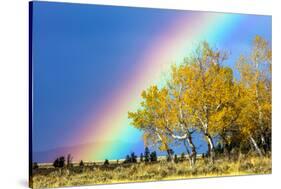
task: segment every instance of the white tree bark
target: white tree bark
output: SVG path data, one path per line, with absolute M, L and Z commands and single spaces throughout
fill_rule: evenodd
M 191 136 L 188 136 L 186 140 L 188 141 L 189 145 L 191 148 L 191 155 L 190 153 L 191 163 L 192 167 L 195 165 L 197 156 L 196 148 L 191 138 Z
M 248 137 L 250 138 L 250 140 L 254 147 L 257 153 L 262 157 L 263 156 L 262 152 L 258 146 L 255 140 L 252 136 Z
M 214 145 L 213 140 L 209 133 L 205 133 L 205 137 L 206 136 L 209 147 L 209 151 L 211 162 L 212 163 L 214 163 L 215 156 Z

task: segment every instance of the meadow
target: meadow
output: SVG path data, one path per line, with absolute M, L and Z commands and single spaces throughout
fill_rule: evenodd
M 111 163 L 107 165 L 101 164 L 93 164 L 89 163 L 82 166 L 74 163 L 72 167 L 56 168 L 49 166 L 40 166 L 36 169 L 33 169 L 33 175 L 31 179 L 33 188 L 57 187 L 100 184 L 122 183 L 135 182 L 157 181 L 164 180 L 171 180 L 208 177 L 245 175 L 262 174 L 270 174 L 272 170 L 271 157 L 267 156 L 262 157 L 253 155 L 250 156 L 240 155 L 238 157 L 229 159 L 224 157 L 217 159 L 214 164 L 210 164 L 208 158 L 198 158 L 197 163 L 192 167 L 187 159 L 186 160 L 175 162 L 168 162 L 164 159 L 148 163 L 143 162 L 131 163 Z

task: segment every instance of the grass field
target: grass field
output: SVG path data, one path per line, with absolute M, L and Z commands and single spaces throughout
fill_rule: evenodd
M 240 157 L 236 160 L 230 160 L 225 158 L 221 158 L 215 161 L 213 165 L 209 163 L 207 159 L 198 159 L 196 166 L 192 168 L 187 160 L 182 162 L 174 163 L 168 162 L 161 160 L 155 163 L 147 163 L 121 164 L 112 163 L 106 166 L 102 165 L 86 165 L 82 167 L 75 165 L 70 168 L 56 168 L 45 166 L 40 167 L 33 171 L 33 175 L 31 179 L 31 187 L 35 188 L 50 187 L 73 186 L 82 185 L 105 184 L 114 183 L 137 182 L 150 181 L 169 180 L 182 179 L 206 177 L 223 176 L 248 175 L 249 174 L 270 174 L 272 169 L 271 164 L 271 157 L 251 157 Z

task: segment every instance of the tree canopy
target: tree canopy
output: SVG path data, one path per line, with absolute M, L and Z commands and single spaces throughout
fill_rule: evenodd
M 165 86 L 160 88 L 154 85 L 145 90 L 141 94 L 142 100 L 137 111 L 128 113 L 128 117 L 132 120 L 132 125 L 144 132 L 144 140 L 146 145 L 153 144 L 158 146 L 160 150 L 166 150 L 169 156 L 169 145 L 175 141 L 179 141 L 186 146 L 187 153 L 190 159 L 191 165 L 195 164 L 197 149 L 193 142 L 193 133 L 196 131 L 202 133 L 208 146 L 208 155 L 212 163 L 215 158 L 215 150 L 214 137 L 218 136 L 222 142 L 223 147 L 235 146 L 234 143 L 240 147 L 247 142 L 253 147 L 259 155 L 264 155 L 265 151 L 270 150 L 271 142 L 271 54 L 271 48 L 267 41 L 260 36 L 256 36 L 252 43 L 252 50 L 250 54 L 242 55 L 237 61 L 236 68 L 232 68 L 226 64 L 229 54 L 225 51 L 213 48 L 206 42 L 202 42 L 191 56 L 185 58 L 182 64 L 172 66 L 169 78 Z M 234 77 L 234 72 L 239 73 Z

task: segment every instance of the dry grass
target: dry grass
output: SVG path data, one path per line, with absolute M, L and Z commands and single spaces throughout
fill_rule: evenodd
M 191 168 L 187 160 L 185 161 L 177 163 L 171 163 L 164 161 L 151 164 L 140 163 L 134 164 L 112 164 L 108 166 L 96 166 L 74 167 L 70 169 L 62 169 L 48 168 L 44 169 L 40 168 L 34 171 L 33 178 L 32 177 L 33 188 L 57 187 L 68 186 L 99 184 L 119 183 L 130 182 L 155 181 L 194 178 L 220 176 L 228 176 L 254 174 L 271 174 L 271 157 L 241 157 L 236 161 L 223 158 L 216 160 L 215 164 L 211 165 L 206 159 L 199 159 L 195 167 Z

